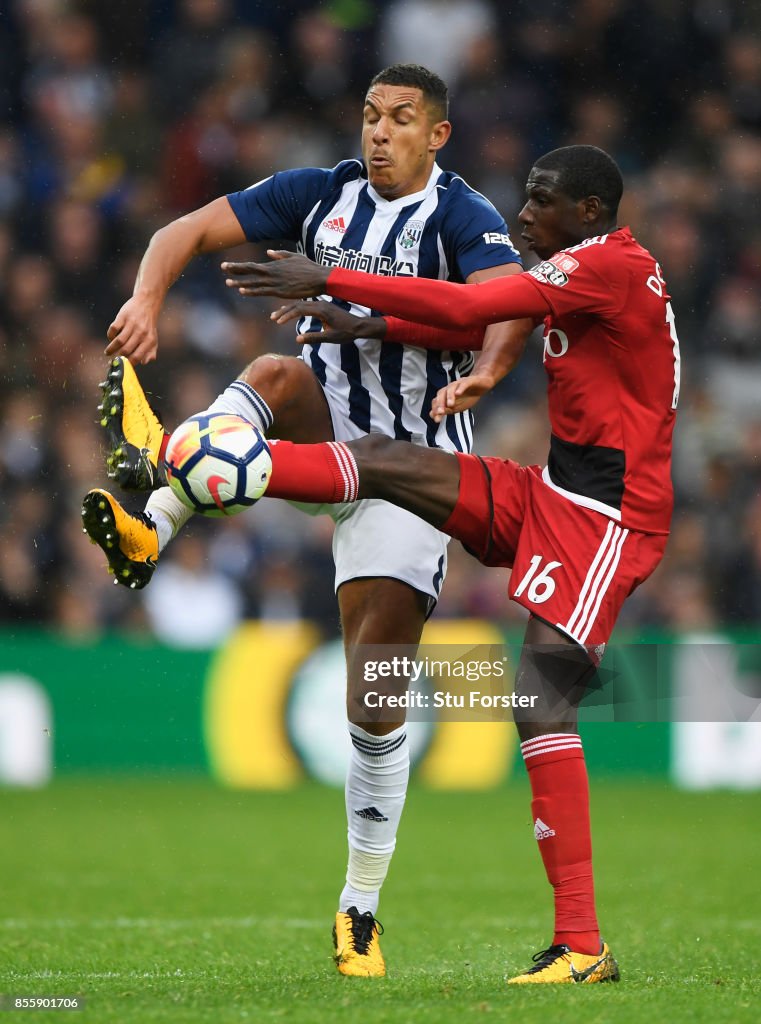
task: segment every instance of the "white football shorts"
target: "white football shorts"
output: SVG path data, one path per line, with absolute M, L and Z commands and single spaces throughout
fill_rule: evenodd
M 431 598 L 429 615 L 437 600 L 447 571 L 447 548 L 450 538 L 414 514 L 380 499 L 364 499 L 355 503 L 328 504 L 290 503 L 311 515 L 329 514 L 334 519 L 333 554 L 336 569 L 335 591 L 344 583 L 358 578 L 377 577 L 398 579 Z M 331 394 L 325 392 L 333 422 L 335 440 L 353 440 L 366 435 L 349 420 L 343 404 L 338 403 Z

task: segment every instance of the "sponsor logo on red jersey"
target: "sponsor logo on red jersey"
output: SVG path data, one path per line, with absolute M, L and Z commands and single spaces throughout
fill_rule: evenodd
M 542 283 L 548 283 L 558 287 L 564 287 L 568 282 L 568 273 L 558 265 L 559 257 L 555 256 L 552 261 L 546 260 L 530 270 L 529 274 L 533 276 Z M 565 257 L 575 265 L 571 269 L 578 267 L 578 263 L 571 257 Z
M 562 252 L 557 254 L 553 257 L 552 262 L 559 270 L 568 275 L 578 268 L 579 264 L 569 253 Z

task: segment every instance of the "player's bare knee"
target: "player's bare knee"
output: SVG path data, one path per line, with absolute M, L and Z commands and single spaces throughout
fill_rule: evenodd
M 375 460 L 389 456 L 396 443 L 391 439 L 379 433 L 372 433 L 351 443 L 352 448 L 360 452 L 367 457 Z
M 387 480 L 390 469 L 399 467 L 401 454 L 406 446 L 381 434 L 371 434 L 350 443 L 352 450 L 365 481 L 369 483 L 372 479 Z
M 277 405 L 281 403 L 297 390 L 305 372 L 311 376 L 311 372 L 299 358 L 272 353 L 263 355 L 254 360 L 243 372 L 240 378 L 256 390 L 267 401 Z
M 389 681 L 385 679 L 381 682 L 369 683 L 363 679 L 354 679 L 350 676 L 348 680 L 346 709 L 348 722 L 357 725 L 372 735 L 382 736 L 402 726 L 406 719 L 403 695 L 407 692 L 408 680 Z

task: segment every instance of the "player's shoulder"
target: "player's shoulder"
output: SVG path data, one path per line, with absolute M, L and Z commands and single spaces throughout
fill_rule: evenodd
M 632 258 L 647 253 L 632 237 L 627 228 L 587 238 L 578 244 L 559 250 L 526 272 L 541 284 L 549 284 L 562 289 L 571 281 L 590 278 L 604 281 L 608 289 L 615 281 L 623 285 L 632 270 Z
M 436 183 L 436 188 L 439 194 L 440 205 L 444 207 L 454 206 L 461 207 L 464 203 L 473 208 L 483 208 L 494 210 L 494 206 L 484 195 L 474 188 L 457 173 L 450 171 L 441 171 Z
M 589 237 L 576 245 L 565 248 L 561 252 L 569 254 L 585 262 L 602 262 L 612 258 L 625 259 L 647 252 L 633 237 L 628 227 L 619 227 L 607 233 Z
M 331 168 L 310 167 L 294 168 L 279 171 L 267 178 L 253 184 L 248 188 L 255 189 L 268 185 L 275 187 L 289 186 L 296 189 L 319 190 L 329 191 L 340 187 L 348 182 L 364 177 L 364 167 L 361 161 L 354 159 L 349 159 L 340 162 Z
M 452 172 L 442 171 L 436 183 L 438 198 L 437 215 L 442 237 L 456 245 L 471 237 L 484 236 L 484 242 L 503 245 L 515 252 L 504 219 L 501 214 L 487 198 L 471 186 L 460 176 Z
M 355 180 L 366 180 L 366 173 L 364 165 L 360 159 L 347 159 L 340 162 L 333 167 L 325 171 L 328 183 L 332 185 L 342 185 Z
M 623 227 L 614 232 L 617 249 L 622 258 L 637 261 L 646 260 L 650 262 L 655 262 L 655 258 L 650 251 L 635 238 L 628 227 Z
M 651 258 L 649 254 L 633 237 L 628 227 L 622 227 L 610 232 L 585 239 L 576 245 L 567 247 L 554 254 L 548 261 L 568 273 L 580 266 L 596 269 L 604 269 L 606 278 L 617 271 L 624 272 L 633 260 L 640 260 L 643 256 Z
M 304 173 L 308 175 L 311 185 L 321 188 L 327 194 L 339 190 L 353 181 L 364 183 L 367 179 L 365 166 L 361 160 L 342 160 L 334 167 L 310 167 L 305 169 Z
M 363 163 L 356 159 L 347 159 L 340 162 L 331 168 L 308 168 L 299 182 L 299 186 L 307 192 L 311 199 L 317 199 L 326 198 L 340 194 L 347 186 L 351 187 L 356 183 L 360 186 L 366 182 L 367 178 Z

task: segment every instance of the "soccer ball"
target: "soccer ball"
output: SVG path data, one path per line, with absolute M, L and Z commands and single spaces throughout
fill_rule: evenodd
M 180 500 L 193 510 L 208 516 L 219 517 L 237 514 L 250 507 L 265 493 L 272 467 L 269 447 L 260 432 L 250 423 L 238 416 L 220 413 L 194 415 L 181 424 L 172 434 L 165 452 L 165 464 L 168 483 Z

